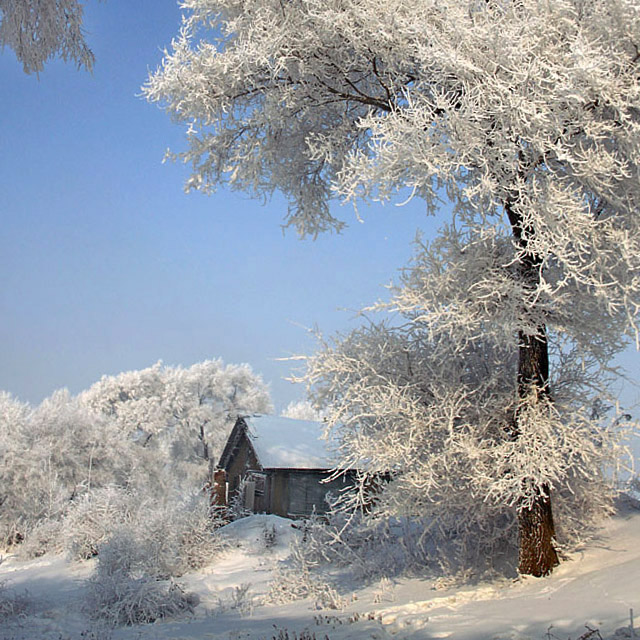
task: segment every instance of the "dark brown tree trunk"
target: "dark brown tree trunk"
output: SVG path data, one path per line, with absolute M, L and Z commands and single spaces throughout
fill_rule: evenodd
M 560 563 L 554 545 L 555 534 L 551 501 L 550 488 L 547 484 L 534 488 L 537 495 L 530 506 L 518 505 L 519 554 L 518 569 L 521 575 L 546 576 Z M 549 375 L 549 359 L 546 326 L 542 324 L 536 327 L 536 335 L 529 335 L 519 332 L 519 354 L 517 380 L 518 396 L 518 406 L 514 418 L 513 438 L 517 438 L 520 432 L 519 423 L 523 402 L 539 401 L 550 402 Z M 505 207 L 515 239 L 524 251 L 519 265 L 519 275 L 525 288 L 533 292 L 539 283 L 542 260 L 534 252 L 528 251 L 527 240 L 533 233 L 532 229 L 523 227 L 522 219 L 512 203 L 507 203 Z
M 532 575 L 538 577 L 547 575 L 560 563 L 554 545 L 555 532 L 551 504 L 550 489 L 546 484 L 536 488 L 537 496 L 530 507 L 518 505 L 519 553 L 519 573 L 523 575 Z M 540 401 L 549 401 L 549 369 L 548 348 L 545 326 L 539 326 L 537 336 L 526 336 L 520 333 L 520 341 L 518 371 L 518 391 L 519 401 L 529 398 L 533 392 Z M 516 416 L 516 438 L 518 431 L 518 410 Z
M 518 513 L 519 545 L 519 559 L 518 570 L 521 575 L 532 575 L 537 577 L 546 576 L 560 563 L 553 542 L 555 533 L 550 499 L 547 486 L 541 486 L 539 490 L 539 494 L 531 508 L 521 508 Z
M 208 442 L 207 444 L 204 428 L 204 423 L 200 427 L 199 438 L 202 444 L 203 448 L 203 460 L 210 461 Z

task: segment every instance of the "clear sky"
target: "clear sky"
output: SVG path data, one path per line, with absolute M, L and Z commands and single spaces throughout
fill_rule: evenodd
M 339 212 L 351 222 L 346 233 L 301 241 L 293 232 L 280 229 L 287 202 L 277 198 L 266 204 L 223 190 L 212 196 L 183 193 L 186 167 L 162 161 L 166 148 L 184 148 L 183 131 L 166 114 L 140 97 L 140 88 L 181 25 L 176 0 L 111 0 L 87 3 L 85 22 L 87 39 L 97 58 L 93 74 L 54 60 L 39 77 L 25 75 L 10 49 L 0 55 L 0 177 L 0 211 L 2 230 L 0 239 L 0 388 L 34 404 L 61 386 L 78 393 L 105 374 L 146 367 L 161 359 L 169 365 L 186 365 L 217 356 L 230 363 L 247 362 L 270 383 L 276 409 L 304 395 L 301 388 L 283 380 L 291 366 L 276 359 L 313 350 L 314 341 L 305 329 L 317 325 L 328 334 L 353 324 L 354 310 L 386 294 L 383 288 L 407 261 L 417 226 L 434 227 L 419 201 L 402 208 L 387 205 L 368 212 L 360 225 L 349 206 Z
M 248 362 L 270 385 L 277 411 L 304 394 L 302 389 L 283 380 L 291 366 L 277 359 L 313 350 L 314 341 L 305 329 L 317 324 L 326 334 L 355 325 L 354 310 L 385 295 L 382 285 L 389 283 L 412 254 L 411 241 L 420 227 L 428 237 L 439 223 L 426 216 L 421 202 L 415 201 L 404 207 L 389 205 L 362 210 L 364 223 L 357 222 L 349 206 L 339 212 L 351 225 L 345 233 L 307 241 L 279 228 L 287 205 L 280 197 L 266 204 L 223 190 L 211 196 L 182 193 L 186 168 L 162 161 L 166 148 L 184 149 L 183 132 L 157 106 L 146 103 L 139 95 L 149 69 L 155 69 L 181 22 L 176 0 L 94 0 L 87 3 L 85 22 L 87 39 L 97 58 L 93 74 L 55 60 L 38 77 L 25 75 L 11 50 L 0 55 L 0 222 L 0 388 L 34 404 L 61 386 L 78 393 L 103 375 L 147 367 L 160 359 L 170 365 L 184 365 L 219 356 L 229 363 Z M 633 375 L 640 369 L 638 354 L 629 352 L 623 360 Z M 635 401 L 639 394 L 627 386 L 624 400 Z

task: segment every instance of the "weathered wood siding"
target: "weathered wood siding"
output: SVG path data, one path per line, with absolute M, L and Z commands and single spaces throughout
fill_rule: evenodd
M 238 448 L 234 452 L 232 460 L 227 470 L 227 475 L 229 486 L 229 500 L 237 489 L 241 479 L 249 469 L 261 469 L 254 452 L 247 439 L 243 438 L 239 444 Z
M 354 473 L 350 472 L 329 482 L 325 482 L 330 475 L 330 471 L 322 469 L 263 468 L 257 457 L 256 452 L 250 438 L 247 434 L 247 426 L 243 419 L 239 418 L 230 435 L 220 460 L 220 467 L 227 472 L 228 492 L 228 499 L 232 500 L 236 494 L 243 478 L 247 479 L 243 501 L 245 507 L 256 513 L 271 513 L 285 517 L 305 517 L 315 512 L 319 514 L 326 513 L 328 507 L 325 498 L 328 493 L 336 494 L 354 484 Z
M 325 513 L 328 507 L 325 497 L 330 492 L 334 495 L 352 484 L 352 480 L 346 475 L 328 482 L 323 482 L 329 477 L 330 472 L 323 470 L 277 470 L 269 470 L 271 479 L 270 512 L 285 517 L 297 517 L 308 516 L 314 512 L 320 514 Z

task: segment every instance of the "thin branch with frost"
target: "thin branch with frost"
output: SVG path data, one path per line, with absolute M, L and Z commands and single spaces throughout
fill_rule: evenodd
M 77 0 L 0 0 L 0 48 L 8 47 L 12 49 L 23 66 L 25 73 L 41 72 L 46 62 L 58 55 L 65 61 L 72 60 L 79 66 L 91 71 L 94 61 L 94 55 L 85 41 L 82 26 L 83 4 Z

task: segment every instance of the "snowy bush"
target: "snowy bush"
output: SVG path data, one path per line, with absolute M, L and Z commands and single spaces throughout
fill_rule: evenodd
M 63 521 L 56 519 L 43 519 L 36 522 L 30 529 L 28 534 L 16 549 L 18 556 L 24 559 L 31 559 L 40 557 L 47 553 L 62 553 L 65 549 L 65 538 L 63 530 Z
M 227 544 L 217 532 L 222 523 L 215 510 L 212 510 L 205 496 L 198 496 L 186 502 L 172 501 L 158 505 L 144 503 L 135 515 L 135 521 L 132 527 L 138 540 L 137 546 L 139 554 L 146 548 L 145 564 L 147 571 L 159 577 L 179 576 L 189 571 L 198 569 L 212 561 Z
M 148 623 L 192 612 L 198 602 L 195 596 L 187 594 L 172 580 L 161 580 L 149 566 L 149 560 L 152 553 L 150 542 L 144 542 L 132 535 L 130 531 L 122 530 L 100 547 L 97 566 L 95 574 L 89 579 L 86 604 L 92 617 L 102 620 L 114 626 Z
M 455 552 L 451 549 L 450 558 L 442 558 L 436 554 L 429 538 L 424 535 L 426 525 L 422 520 L 378 518 L 373 521 L 364 513 L 346 514 L 337 510 L 322 518 L 311 518 L 304 523 L 304 535 L 292 542 L 290 556 L 279 566 L 270 588 L 268 600 L 278 603 L 288 602 L 305 598 L 313 598 L 320 607 L 342 609 L 347 601 L 340 591 L 340 583 L 353 581 L 371 583 L 404 574 L 418 573 L 423 575 L 426 568 L 433 576 L 460 573 L 460 567 L 455 565 Z
M 266 603 L 283 604 L 303 599 L 312 599 L 317 608 L 328 609 L 343 609 L 348 602 L 338 591 L 329 578 L 315 570 L 315 567 L 310 566 L 303 554 L 292 557 L 290 565 L 281 567 L 276 571 L 268 593 L 265 598 Z
M 265 550 L 269 550 L 274 548 L 277 543 L 277 532 L 275 524 L 269 525 L 265 523 L 262 530 L 262 539 L 264 546 Z
M 180 524 L 176 527 L 179 532 L 179 557 L 178 574 L 199 569 L 207 565 L 229 545 L 218 533 L 218 529 L 227 522 L 219 510 L 209 507 L 206 500 L 198 499 L 196 504 L 188 504 L 177 514 L 180 519 Z
M 369 582 L 383 578 L 416 571 L 424 572 L 426 567 L 437 573 L 441 558 L 434 553 L 429 538 L 425 535 L 426 523 L 420 519 L 396 518 L 370 518 L 368 514 L 360 512 L 348 514 L 338 511 L 329 515 L 327 519 L 316 519 L 309 522 L 305 536 L 300 545 L 300 552 L 311 566 L 326 564 L 347 568 L 357 580 Z
M 217 613 L 222 613 L 228 611 L 235 611 L 243 615 L 251 615 L 255 605 L 254 596 L 250 593 L 251 583 L 242 583 L 234 587 L 228 599 L 218 598 L 218 605 L 216 609 Z
M 451 334 L 408 313 L 404 325 L 371 324 L 323 345 L 323 349 L 309 360 L 306 379 L 317 403 L 326 403 L 329 428 L 340 441 L 340 467 L 362 470 L 357 490 L 344 498 L 341 508 L 354 515 L 340 531 L 340 543 L 325 547 L 335 553 L 359 552 L 366 529 L 378 533 L 384 521 L 411 521 L 420 534 L 401 537 L 428 566 L 453 573 L 467 569 L 513 571 L 518 538 L 518 515 L 540 499 L 540 486 L 553 493 L 556 516 L 555 541 L 562 547 L 584 539 L 601 519 L 612 512 L 613 479 L 625 456 L 625 422 L 605 416 L 598 384 L 604 378 L 596 363 L 558 339 L 552 344 L 556 366 L 550 383 L 554 391 L 553 403 L 538 396 L 517 401 L 516 359 L 511 348 L 476 337 L 453 342 Z M 399 545 L 391 545 L 392 555 L 378 554 L 398 561 Z M 388 478 L 372 490 L 372 483 L 383 477 Z M 359 540 L 355 547 L 349 537 L 355 535 Z M 399 564 L 407 567 L 408 555 Z M 404 288 L 398 295 L 410 295 Z
M 140 497 L 135 495 L 123 488 L 111 485 L 90 492 L 75 500 L 64 518 L 61 534 L 65 548 L 72 558 L 78 560 L 86 559 L 97 555 L 99 546 L 108 540 L 115 531 L 128 523 L 133 524 L 135 507 Z
M 624 485 L 623 483 L 622 489 L 631 498 L 636 501 L 640 501 L 640 476 L 635 472 L 628 480 Z
M 211 510 L 205 497 L 199 496 L 188 502 L 169 501 L 163 504 L 144 502 L 134 509 L 128 504 L 129 518 L 111 532 L 107 541 L 99 544 L 92 540 L 90 548 L 97 543 L 98 561 L 95 574 L 89 579 L 87 605 L 93 616 L 114 625 L 129 625 L 150 622 L 191 612 L 198 602 L 194 594 L 186 594 L 172 578 L 210 563 L 226 544 L 216 532 L 221 522 Z
M 223 523 L 216 511 L 211 509 L 204 495 L 187 500 L 172 498 L 161 500 L 140 490 L 134 492 L 117 486 L 108 486 L 86 493 L 75 500 L 60 520 L 44 520 L 35 525 L 19 548 L 22 557 L 36 557 L 50 551 L 57 552 L 66 551 L 71 558 L 81 560 L 98 555 L 100 549 L 116 535 L 136 540 L 136 553 L 145 560 L 147 571 L 159 578 L 175 577 L 207 565 L 226 544 L 216 530 Z
M 29 607 L 30 600 L 27 593 L 21 594 L 17 594 L 8 588 L 4 582 L 0 582 L 0 622 L 26 614 Z
M 24 406 L 20 407 L 5 395 L 0 399 L 0 499 L 3 507 L 0 513 L 0 538 L 5 544 L 19 542 L 28 536 L 37 524 L 49 520 L 61 520 L 77 498 L 91 490 L 111 484 L 129 486 L 135 483 L 153 485 L 158 475 L 150 453 L 123 438 L 109 421 L 74 398 L 66 391 L 58 391 L 34 409 Z
M 300 540 L 294 539 L 291 544 L 289 556 L 276 570 L 268 593 L 265 598 L 266 602 L 277 604 L 282 604 L 311 597 L 319 608 L 342 609 L 346 605 L 346 601 L 339 593 L 327 570 L 328 558 L 321 550 L 322 546 L 327 540 L 316 533 L 319 529 L 325 532 L 318 521 L 312 518 L 305 526 L 304 536 Z

